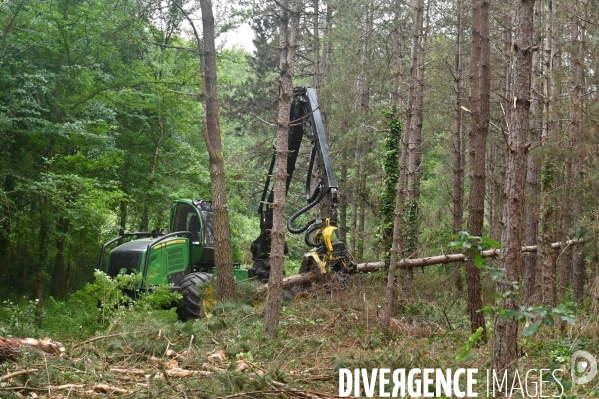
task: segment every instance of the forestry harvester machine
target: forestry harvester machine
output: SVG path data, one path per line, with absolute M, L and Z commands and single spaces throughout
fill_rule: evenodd
M 198 285 L 211 280 L 214 274 L 214 219 L 210 201 L 202 200 L 181 199 L 173 202 L 167 234 L 157 234 L 145 232 L 128 233 L 110 240 L 103 246 L 100 259 L 100 268 L 110 277 L 135 273 L 142 275 L 135 289 L 146 290 L 158 285 L 169 284 L 184 297 L 177 306 L 177 314 L 181 320 L 203 317 L 207 293 L 198 291 Z M 310 159 L 306 177 L 306 204 L 288 219 L 287 228 L 290 233 L 297 234 L 305 233 L 304 241 L 312 249 L 304 255 L 299 272 L 304 273 L 315 270 L 324 273 L 334 272 L 337 279 L 345 280 L 346 275 L 355 271 L 356 265 L 343 242 L 332 239 L 337 226 L 338 185 L 333 168 L 315 89 L 296 86 L 291 107 L 288 150 L 286 192 L 288 192 L 302 142 L 306 138 L 311 144 Z M 263 282 L 268 282 L 270 271 L 271 230 L 273 225 L 273 203 L 274 195 L 271 179 L 275 163 L 274 153 L 258 209 L 260 216 L 260 235 L 251 245 L 253 264 L 250 269 L 240 269 L 238 265 L 233 265 L 236 280 L 255 278 Z M 319 214 L 301 227 L 296 228 L 292 225 L 299 217 L 316 207 Z M 108 248 L 116 243 L 120 244 L 108 253 Z

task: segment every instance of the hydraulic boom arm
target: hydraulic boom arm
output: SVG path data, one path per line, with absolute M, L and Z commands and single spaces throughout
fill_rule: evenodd
M 318 105 L 316 92 L 313 88 L 295 87 L 291 107 L 287 167 L 286 193 L 288 191 L 296 165 L 298 154 L 304 137 L 311 141 L 311 152 L 309 165 L 306 176 L 306 205 L 290 217 L 287 224 L 288 231 L 294 234 L 305 233 L 305 243 L 313 249 L 305 255 L 299 273 L 317 269 L 324 273 L 331 271 L 339 273 L 347 273 L 355 270 L 355 263 L 346 248 L 343 242 L 332 239 L 333 232 L 337 229 L 338 185 L 334 172 L 328 144 L 320 111 Z M 270 258 L 271 232 L 273 221 L 273 211 L 272 206 L 274 195 L 271 185 L 271 178 L 275 162 L 275 155 L 273 155 L 259 207 L 261 233 L 251 246 L 253 265 L 250 271 L 250 276 L 255 276 L 266 282 L 270 273 Z M 297 228 L 293 226 L 296 219 L 318 205 L 318 215 L 303 226 Z

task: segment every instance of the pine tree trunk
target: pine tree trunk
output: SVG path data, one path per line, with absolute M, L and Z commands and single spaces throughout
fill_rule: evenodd
M 321 84 L 320 78 L 321 76 L 320 46 L 319 29 L 319 0 L 313 0 L 312 2 L 314 15 L 313 16 L 313 82 L 312 84 L 314 88 L 319 88 Z
M 501 267 L 504 271 L 504 277 L 497 283 L 497 290 L 500 295 L 512 290 L 512 284 L 519 281 L 523 261 L 521 252 L 524 202 L 524 190 L 526 158 L 526 140 L 528 135 L 532 60 L 532 40 L 535 0 L 515 0 L 516 10 L 516 33 L 513 46 L 514 58 L 513 108 L 510 113 L 510 121 L 507 139 L 507 159 L 506 182 L 504 193 L 504 220 L 501 239 Z M 492 367 L 496 370 L 512 370 L 517 367 L 517 348 L 518 322 L 517 318 L 503 319 L 497 315 L 494 322 Z M 517 310 L 516 300 L 511 294 L 497 301 L 500 307 L 507 310 Z
M 360 63 L 360 104 L 361 118 L 363 123 L 367 120 L 370 107 L 370 86 L 368 70 L 369 66 L 368 62 L 370 58 L 370 39 L 371 35 L 369 33 L 372 29 L 372 22 L 373 12 L 370 0 L 366 5 L 366 10 L 364 16 L 364 28 L 362 36 L 362 41 Z M 368 163 L 364 159 L 360 159 L 360 173 L 358 181 L 357 202 L 357 217 L 355 255 L 357 261 L 363 261 L 364 243 L 364 238 L 366 203 L 366 185 L 367 169 Z M 358 145 L 361 153 L 360 158 L 366 158 L 370 151 L 369 141 L 365 140 Z
M 288 146 L 289 123 L 290 109 L 293 92 L 292 84 L 294 73 L 295 56 L 301 6 L 301 0 L 291 0 L 291 6 L 288 0 L 280 0 L 280 19 L 280 82 L 277 136 L 275 148 L 276 157 L 275 164 L 273 190 L 274 194 L 272 239 L 270 263 L 271 269 L 268 287 L 268 295 L 264 327 L 264 334 L 270 338 L 275 338 L 277 334 L 282 298 L 285 235 L 286 229 L 285 216 Z
M 563 204 L 561 207 L 561 230 L 560 234 L 562 242 L 562 250 L 559 255 L 558 259 L 558 263 L 560 274 L 560 284 L 559 297 L 561 302 L 564 302 L 566 298 L 566 292 L 571 275 L 571 248 L 565 243 L 568 239 L 568 234 L 570 229 L 571 219 L 571 204 L 572 174 L 572 157 L 568 154 L 566 161 L 564 179 Z M 570 143 L 572 143 L 572 137 L 570 137 Z M 571 148 L 571 152 L 575 149 Z
M 484 208 L 486 180 L 486 146 L 489 122 L 489 91 L 490 85 L 489 56 L 489 32 L 488 28 L 489 10 L 489 2 L 485 0 L 472 0 L 472 13 L 473 25 L 470 82 L 470 100 L 472 111 L 472 124 L 470 138 L 470 190 L 468 206 L 468 232 L 475 236 L 482 236 L 484 220 Z M 482 304 L 480 273 L 474 262 L 474 257 L 469 257 L 466 263 L 466 279 L 468 287 L 468 308 L 472 333 L 481 327 L 485 332 L 485 323 L 484 316 L 480 311 Z M 483 332 L 483 337 L 487 336 Z
M 583 300 L 585 276 L 585 262 L 583 254 L 583 247 L 574 247 L 572 250 L 572 259 L 573 271 L 572 276 L 573 298 L 572 297 L 573 302 L 580 304 Z M 573 209 L 573 212 L 576 216 L 582 214 L 582 207 L 580 201 L 575 201 Z
M 326 7 L 326 12 L 324 34 L 323 54 L 322 59 L 320 70 L 320 76 L 319 81 L 322 86 L 326 85 L 325 84 L 325 76 L 330 76 L 330 66 L 333 42 L 331 37 L 331 33 L 333 24 L 333 5 L 327 2 Z M 324 117 L 326 123 L 326 118 Z M 327 112 L 328 115 L 328 109 Z
M 541 276 L 542 280 L 541 284 L 542 288 L 542 304 L 550 306 L 556 306 L 556 258 L 555 254 L 551 249 L 550 244 L 556 238 L 555 230 L 556 222 L 555 207 L 552 195 L 555 185 L 555 173 L 553 165 L 550 161 L 546 161 L 542 173 L 541 200 L 541 212 L 539 235 L 538 243 L 539 247 L 539 262 L 540 272 L 537 276 Z
M 583 21 L 586 20 L 586 4 L 576 3 L 575 9 L 573 15 L 573 27 L 572 38 L 574 43 L 576 43 L 576 54 L 573 55 L 574 63 L 574 84 L 572 108 L 572 126 L 571 131 L 574 144 L 578 146 L 581 139 L 583 90 L 584 80 L 584 58 L 586 27 Z M 573 301 L 577 303 L 581 303 L 583 296 L 585 273 L 584 259 L 581 248 L 574 248 L 572 260 L 573 266 L 572 280 L 573 286 Z M 580 157 L 575 157 L 575 168 L 578 173 L 578 180 L 582 181 L 583 175 Z M 575 201 L 573 211 L 574 215 L 582 215 L 582 206 L 581 201 Z M 575 152 L 579 153 L 578 147 Z
M 234 298 L 236 293 L 236 287 L 233 273 L 231 249 L 231 238 L 226 191 L 225 170 L 218 111 L 216 64 L 216 55 L 214 25 L 214 20 L 211 0 L 200 0 L 202 15 L 204 46 L 204 95 L 205 99 L 204 106 L 205 124 L 204 137 L 208 151 L 212 193 L 212 206 L 214 217 L 215 266 L 218 274 L 217 285 L 217 297 L 220 301 Z
M 405 181 L 405 168 L 404 164 L 406 151 L 402 149 L 402 155 L 399 161 L 399 169 L 400 176 L 396 195 L 392 241 L 390 260 L 387 279 L 385 308 L 383 313 L 382 326 L 386 330 L 390 325 L 390 319 L 396 315 L 397 309 L 396 270 L 400 255 L 403 249 L 402 237 L 404 197 L 404 184 L 402 181 L 402 175 Z M 405 276 L 406 272 L 402 271 L 401 275 Z M 405 148 L 404 144 L 402 147 Z
M 347 179 L 347 174 L 348 166 L 345 160 L 342 160 L 341 169 L 340 187 L 339 200 L 339 228 L 338 233 L 339 239 L 343 242 L 347 241 Z
M 542 276 L 542 303 L 551 306 L 555 306 L 557 301 L 556 293 L 557 269 L 555 255 L 548 245 L 557 238 L 557 214 L 554 193 L 557 177 L 553 158 L 547 157 L 544 161 L 541 177 L 541 202 L 539 232 L 539 259 L 537 276 Z M 551 4 L 545 4 L 546 10 L 544 54 L 545 69 L 544 94 L 545 99 L 544 106 L 545 121 L 542 132 L 542 142 L 555 134 L 554 109 L 555 94 L 554 72 L 555 52 L 553 44 L 553 12 Z
M 356 252 L 355 251 L 356 260 L 363 261 L 364 257 L 365 239 L 365 230 L 366 208 L 367 203 L 366 186 L 366 167 L 362 172 L 361 180 L 360 185 L 360 204 L 358 222 L 358 238 Z M 364 152 L 368 153 L 368 150 Z
M 352 201 L 351 208 L 350 231 L 350 251 L 352 254 L 356 254 L 356 245 L 358 238 L 357 226 L 358 214 L 358 206 L 360 197 L 361 167 L 361 163 L 362 143 L 359 129 L 357 132 L 355 148 L 354 167 L 354 173 L 352 185 Z
M 424 78 L 424 0 L 412 0 L 413 24 L 411 50 L 410 89 L 409 96 L 407 130 L 406 136 L 407 146 L 407 152 L 406 197 L 404 214 L 406 219 L 404 249 L 404 256 L 413 256 L 417 255 L 419 224 L 419 205 L 420 183 L 421 169 L 420 171 L 422 144 L 423 98 Z M 404 288 L 406 297 L 410 298 L 413 290 L 413 269 L 405 271 L 404 280 Z
M 393 224 L 393 240 L 391 246 L 391 257 L 389 261 L 389 269 L 387 273 L 387 285 L 385 293 L 385 310 L 383 313 L 382 325 L 384 329 L 388 329 L 392 318 L 397 314 L 397 290 L 396 275 L 397 263 L 402 250 L 402 236 L 401 231 L 403 223 L 404 189 L 400 183 L 397 190 L 397 194 L 395 198 L 395 216 Z M 400 174 L 401 172 L 401 160 L 400 162 Z M 401 274 L 405 276 L 405 271 Z
M 463 38 L 462 23 L 462 0 L 456 0 L 457 13 L 456 22 L 456 38 L 455 65 L 453 73 L 454 81 L 454 128 L 453 151 L 454 155 L 453 162 L 453 183 L 452 226 L 454 235 L 463 229 L 464 197 L 464 168 L 463 137 L 461 100 L 462 92 L 462 42 Z
M 398 113 L 400 108 L 400 103 L 401 73 L 401 63 L 400 59 L 401 55 L 400 53 L 401 49 L 400 44 L 400 23 L 399 19 L 400 9 L 401 6 L 399 1 L 395 0 L 393 5 L 394 9 L 394 14 L 392 36 L 392 52 L 393 74 L 391 98 L 391 108 L 396 108 Z
M 536 245 L 539 228 L 539 200 L 541 193 L 539 179 L 539 168 L 537 160 L 533 152 L 529 152 L 527 156 L 527 169 L 526 184 L 528 192 L 526 197 L 525 212 L 525 216 L 526 222 L 525 241 L 527 245 Z M 532 98 L 530 110 L 530 126 L 528 139 L 532 146 L 539 143 L 539 135 L 541 128 L 541 100 L 539 96 L 538 77 L 540 73 L 536 72 L 540 66 L 540 52 L 535 48 L 532 55 L 533 74 L 531 82 L 531 92 Z M 525 257 L 524 277 L 525 281 L 524 292 L 524 303 L 529 306 L 534 305 L 539 305 L 541 297 L 538 287 L 537 269 L 538 256 L 536 252 Z

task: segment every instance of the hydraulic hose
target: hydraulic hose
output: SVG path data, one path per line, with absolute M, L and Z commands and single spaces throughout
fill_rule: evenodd
M 324 198 L 325 192 L 320 185 L 319 190 L 320 192 L 315 200 L 310 202 L 304 207 L 299 210 L 289 218 L 287 225 L 287 230 L 293 234 L 300 234 L 307 230 L 316 220 L 315 218 L 302 227 L 297 229 L 292 226 L 294 221 L 300 216 L 312 208 L 320 202 Z
M 321 245 L 310 241 L 310 237 L 314 231 L 318 230 L 320 228 L 321 224 L 322 223 L 313 223 L 318 219 L 314 219 L 310 224 L 312 224 L 309 228 L 304 237 L 304 241 L 307 246 L 312 247 L 317 247 Z

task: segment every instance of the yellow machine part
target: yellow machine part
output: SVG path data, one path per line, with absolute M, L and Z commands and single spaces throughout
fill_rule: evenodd
M 212 317 L 212 313 L 216 305 L 217 301 L 216 297 L 216 293 L 213 287 L 209 286 L 204 289 L 204 294 L 202 298 L 203 309 L 204 311 L 204 317 L 208 318 Z
M 304 256 L 305 258 L 309 258 L 313 260 L 313 264 L 317 265 L 323 274 L 328 272 L 328 263 L 336 261 L 341 261 L 343 269 L 348 269 L 347 259 L 343 256 L 333 256 L 333 250 L 332 237 L 337 228 L 336 226 L 331 225 L 329 217 L 323 221 L 321 228 L 313 235 L 313 242 L 316 243 L 322 238 L 323 241 L 327 250 L 326 255 L 321 259 L 316 250 L 314 249 Z

